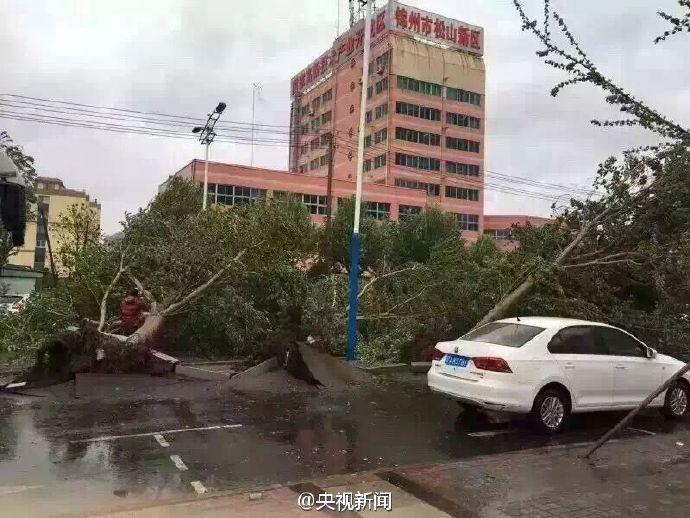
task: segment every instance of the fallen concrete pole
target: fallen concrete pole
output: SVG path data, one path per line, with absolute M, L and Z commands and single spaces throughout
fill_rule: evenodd
M 651 394 L 636 408 L 631 411 L 614 427 L 610 430 L 595 443 L 589 451 L 583 457 L 588 458 L 614 435 L 618 433 L 642 410 L 661 393 L 670 387 L 673 383 L 687 372 L 690 371 L 690 363 L 688 363 L 678 371 L 665 382 L 661 385 Z

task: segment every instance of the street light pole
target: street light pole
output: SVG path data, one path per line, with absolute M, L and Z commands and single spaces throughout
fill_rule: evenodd
M 205 145 L 205 159 L 204 174 L 203 195 L 202 210 L 207 210 L 208 190 L 208 169 L 209 155 L 210 141 L 207 141 Z
M 254 154 L 254 143 L 255 121 L 255 101 L 256 93 L 260 90 L 260 86 L 256 83 L 252 83 L 252 115 L 251 138 L 251 147 L 250 166 L 253 166 Z
M 347 342 L 347 360 L 353 362 L 356 358 L 357 330 L 359 265 L 361 250 L 361 237 L 359 232 L 363 175 L 364 147 L 365 119 L 367 98 L 371 28 L 371 6 L 372 0 L 360 0 L 361 4 L 366 4 L 364 30 L 363 68 L 362 72 L 359 128 L 355 204 L 353 231 L 351 241 L 351 256 L 349 276 L 350 285 Z
M 199 133 L 199 140 L 201 144 L 205 145 L 205 153 L 204 176 L 203 191 L 202 210 L 207 210 L 208 188 L 208 173 L 209 151 L 210 145 L 213 141 L 216 135 L 214 128 L 216 123 L 226 107 L 226 103 L 220 101 L 212 113 L 209 114 L 206 122 L 205 127 L 197 126 L 192 129 L 192 133 Z

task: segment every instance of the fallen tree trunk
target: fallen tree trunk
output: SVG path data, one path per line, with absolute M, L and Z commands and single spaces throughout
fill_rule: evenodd
M 690 370 L 690 363 L 688 363 L 678 371 L 644 400 L 639 406 L 628 413 L 623 419 L 596 442 L 586 453 L 583 457 L 588 458 L 604 444 L 614 435 L 618 433 L 641 411 L 646 407 L 661 393 L 669 388 L 673 383 Z
M 525 297 L 531 291 L 535 284 L 535 278 L 533 274 L 529 274 L 527 278 L 508 294 L 501 298 L 496 304 L 475 326 L 475 328 L 504 317 L 512 307 Z M 592 229 L 607 215 L 611 213 L 613 209 L 609 208 L 604 210 L 588 221 L 584 222 L 579 231 L 571 242 L 554 259 L 552 264 L 557 267 L 563 266 L 566 261 L 573 253 Z

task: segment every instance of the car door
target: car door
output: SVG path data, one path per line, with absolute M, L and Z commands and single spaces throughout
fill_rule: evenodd
M 547 348 L 554 359 L 558 364 L 569 383 L 575 408 L 586 408 L 607 407 L 612 405 L 613 379 L 613 365 L 606 354 L 606 350 L 600 347 L 595 335 L 593 326 L 573 326 L 562 329 L 552 337 Z
M 616 328 L 600 327 L 596 331 L 599 343 L 608 350 L 609 357 L 614 365 L 613 404 L 617 406 L 632 406 L 641 402 L 661 384 L 662 380 L 661 364 L 652 358 L 647 357 L 645 345 L 630 335 Z

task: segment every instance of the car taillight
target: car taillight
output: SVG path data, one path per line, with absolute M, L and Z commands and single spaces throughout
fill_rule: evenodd
M 432 352 L 432 361 L 440 361 L 444 356 L 446 354 L 437 348 L 434 348 Z
M 472 360 L 476 368 L 478 369 L 496 372 L 512 373 L 512 371 L 507 363 L 503 358 L 493 357 L 473 357 Z

